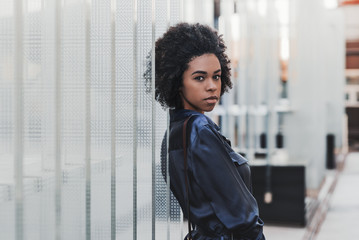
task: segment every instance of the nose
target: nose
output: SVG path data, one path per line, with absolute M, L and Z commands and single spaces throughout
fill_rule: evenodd
M 207 87 L 207 91 L 212 91 L 212 92 L 217 90 L 218 89 L 218 85 L 219 81 L 216 81 L 212 79 L 208 79 Z

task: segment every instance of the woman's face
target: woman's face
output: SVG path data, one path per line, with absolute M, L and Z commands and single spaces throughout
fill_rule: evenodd
M 205 54 L 200 56 L 196 57 L 188 63 L 188 68 L 183 74 L 183 85 L 180 90 L 183 103 L 184 109 L 194 110 L 201 113 L 212 111 L 216 104 L 219 100 L 221 91 L 221 68 L 220 63 L 217 57 L 213 54 Z

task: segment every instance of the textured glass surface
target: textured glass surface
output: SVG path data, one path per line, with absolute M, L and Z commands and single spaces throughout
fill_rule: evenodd
M 14 239 L 15 235 L 15 217 L 14 213 L 15 209 L 14 194 L 14 180 L 13 173 L 14 159 L 13 155 L 14 127 L 14 116 L 13 103 L 15 82 L 13 70 L 14 68 L 14 17 L 13 8 L 14 2 L 12 0 L 8 1 L 1 1 L 0 4 L 0 84 L 0 214 L 0 238 L 7 239 Z
M 134 161 L 136 160 L 134 157 L 135 145 L 134 136 L 134 128 L 136 125 L 134 122 L 134 80 L 134 50 L 135 44 L 134 40 L 133 11 L 134 10 L 133 1 L 122 1 L 117 1 L 116 8 L 116 83 L 116 155 L 117 159 L 116 186 L 116 233 L 118 239 L 133 239 L 133 229 L 135 204 L 133 203 L 134 199 Z
M 167 113 L 162 109 L 157 102 L 155 112 L 156 110 L 156 156 L 155 160 L 156 164 L 155 179 L 155 204 L 156 220 L 155 218 L 156 225 L 155 234 L 158 239 L 167 239 L 168 229 L 168 224 L 167 220 L 169 216 L 167 201 L 167 185 L 164 180 L 165 176 L 163 176 L 161 169 L 161 158 L 166 157 L 167 147 L 166 145 L 163 146 L 164 150 L 162 152 L 162 148 L 163 140 L 166 144 L 166 140 L 163 139 L 167 128 Z M 155 0 L 156 10 L 155 15 L 156 21 L 155 38 L 158 39 L 166 30 L 168 24 L 167 19 L 167 0 Z
M 164 172 L 161 165 L 161 159 L 166 158 L 167 148 L 166 139 L 164 139 L 167 129 L 167 112 L 163 110 L 159 104 L 156 104 L 156 160 L 156 176 L 155 180 L 156 184 L 155 194 L 156 200 L 156 239 L 183 239 L 182 228 L 182 216 L 180 206 L 172 193 L 167 191 L 169 188 L 164 180 L 166 176 L 163 175 Z M 156 0 L 156 13 L 155 11 L 156 21 L 155 38 L 157 39 L 163 35 L 169 25 L 174 25 L 180 21 L 180 7 L 181 1 Z M 170 8 L 170 13 L 166 12 Z
M 85 91 L 86 71 L 85 67 L 86 61 L 85 56 L 85 35 L 86 31 L 85 22 L 85 9 L 84 2 L 80 0 L 72 0 L 70 1 L 65 1 L 62 13 L 63 18 L 62 23 L 62 46 L 61 51 L 62 57 L 61 76 L 61 134 L 62 164 L 63 178 L 62 187 L 61 210 L 62 238 L 67 239 L 79 239 L 84 237 L 85 233 L 85 152 Z
M 44 79 L 42 75 L 42 69 L 43 47 L 42 42 L 43 36 L 42 21 L 42 14 L 43 14 L 41 1 L 37 0 L 30 0 L 24 4 L 23 47 L 23 62 L 24 66 L 23 91 L 23 115 L 24 119 L 23 142 L 24 146 L 23 159 L 23 182 L 24 186 L 23 195 L 23 235 L 29 239 L 40 239 L 41 229 L 44 219 L 50 220 L 51 211 L 44 212 L 44 215 L 38 214 L 42 208 L 42 204 L 46 205 L 50 199 L 46 197 L 46 193 L 49 189 L 43 186 L 48 183 L 43 177 L 42 167 L 43 155 L 43 140 L 45 120 L 43 112 L 45 105 L 42 99 L 44 99 L 43 93 L 45 92 L 42 87 L 44 83 Z
M 184 238 L 182 231 L 182 223 L 183 219 L 181 210 L 178 202 L 172 193 L 170 193 L 170 213 L 169 211 L 170 217 L 170 239 L 175 240 Z M 169 20 L 171 25 L 174 25 L 181 21 L 180 17 L 181 9 L 181 1 L 170 1 L 170 16 Z M 185 227 L 184 233 L 185 235 L 188 231 Z
M 138 136 L 137 143 L 137 204 L 137 225 L 136 229 L 137 233 L 137 239 L 151 239 L 152 237 L 152 186 L 152 95 L 146 91 L 146 85 L 143 75 L 146 69 L 145 68 L 146 57 L 151 49 L 152 45 L 152 12 L 150 11 L 151 7 L 151 1 L 142 1 L 138 6 L 138 9 L 137 40 L 136 39 L 137 49 L 137 88 L 138 106 L 134 109 L 137 113 L 137 132 Z
M 171 3 L 170 14 L 167 7 L 168 1 L 156 0 L 156 12 L 152 12 L 152 1 L 96 0 L 66 0 L 59 2 L 55 0 L 29 0 L 20 2 L 23 7 L 21 24 L 16 24 L 14 12 L 20 12 L 20 8 L 14 9 L 14 1 L 1 1 L 0 6 L 0 186 L 0 239 L 13 240 L 17 237 L 25 239 L 114 239 L 169 239 L 182 239 L 180 231 L 182 225 L 180 210 L 173 196 L 167 198 L 170 194 L 160 170 L 161 145 L 167 126 L 167 113 L 158 104 L 154 104 L 153 94 L 145 83 L 146 59 L 152 49 L 153 33 L 158 37 L 166 30 L 169 23 L 175 23 L 179 17 L 179 3 Z M 19 163 L 24 169 L 15 182 L 15 173 L 19 173 L 19 169 L 15 169 L 15 151 L 22 149 L 15 142 L 16 136 L 21 136 L 24 146 Z M 16 56 L 23 60 L 22 85 L 17 83 L 15 77 L 21 64 L 15 64 Z M 20 30 L 23 51 L 15 51 L 15 30 Z M 15 193 L 17 184 L 23 182 L 22 196 L 16 208 Z M 22 108 L 18 108 L 17 101 L 16 89 L 22 89 L 23 101 Z M 15 116 L 22 116 L 23 130 L 16 126 Z M 156 14 L 155 32 L 153 32 L 152 17 Z M 113 102 L 111 94 L 116 94 Z
M 110 239 L 111 235 L 111 140 L 111 134 L 116 134 L 111 132 L 111 37 L 111 0 L 97 0 L 92 2 L 91 13 L 91 46 L 91 67 L 90 71 L 91 75 L 91 131 L 91 222 L 91 239 Z

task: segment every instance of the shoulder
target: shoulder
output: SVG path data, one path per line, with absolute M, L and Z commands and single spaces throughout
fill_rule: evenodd
M 190 120 L 191 130 L 191 140 L 193 141 L 196 139 L 200 138 L 213 137 L 217 137 L 215 138 L 219 137 L 217 136 L 219 128 L 218 127 L 211 119 L 203 114 L 195 114 L 197 115 L 192 115 Z
M 209 124 L 209 122 L 207 118 L 204 114 L 195 114 L 191 116 L 191 123 L 192 127 L 199 128 L 199 129 L 204 127 L 205 126 Z
M 203 114 L 196 114 L 191 116 L 190 123 L 192 130 L 194 130 L 199 133 L 200 131 L 204 130 L 208 130 L 214 128 L 215 130 L 216 126 L 214 122 L 208 117 Z

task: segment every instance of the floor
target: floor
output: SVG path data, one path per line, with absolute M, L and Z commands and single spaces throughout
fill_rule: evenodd
M 334 179 L 325 190 L 326 191 L 321 200 L 320 206 L 316 212 L 314 217 L 316 221 L 305 228 L 297 227 L 288 227 L 272 225 L 268 225 L 264 227 L 264 232 L 267 240 L 336 240 L 359 239 L 359 152 L 351 152 L 346 157 L 344 161 L 342 170 L 340 171 L 335 170 L 336 174 L 332 171 L 328 171 L 328 179 Z

